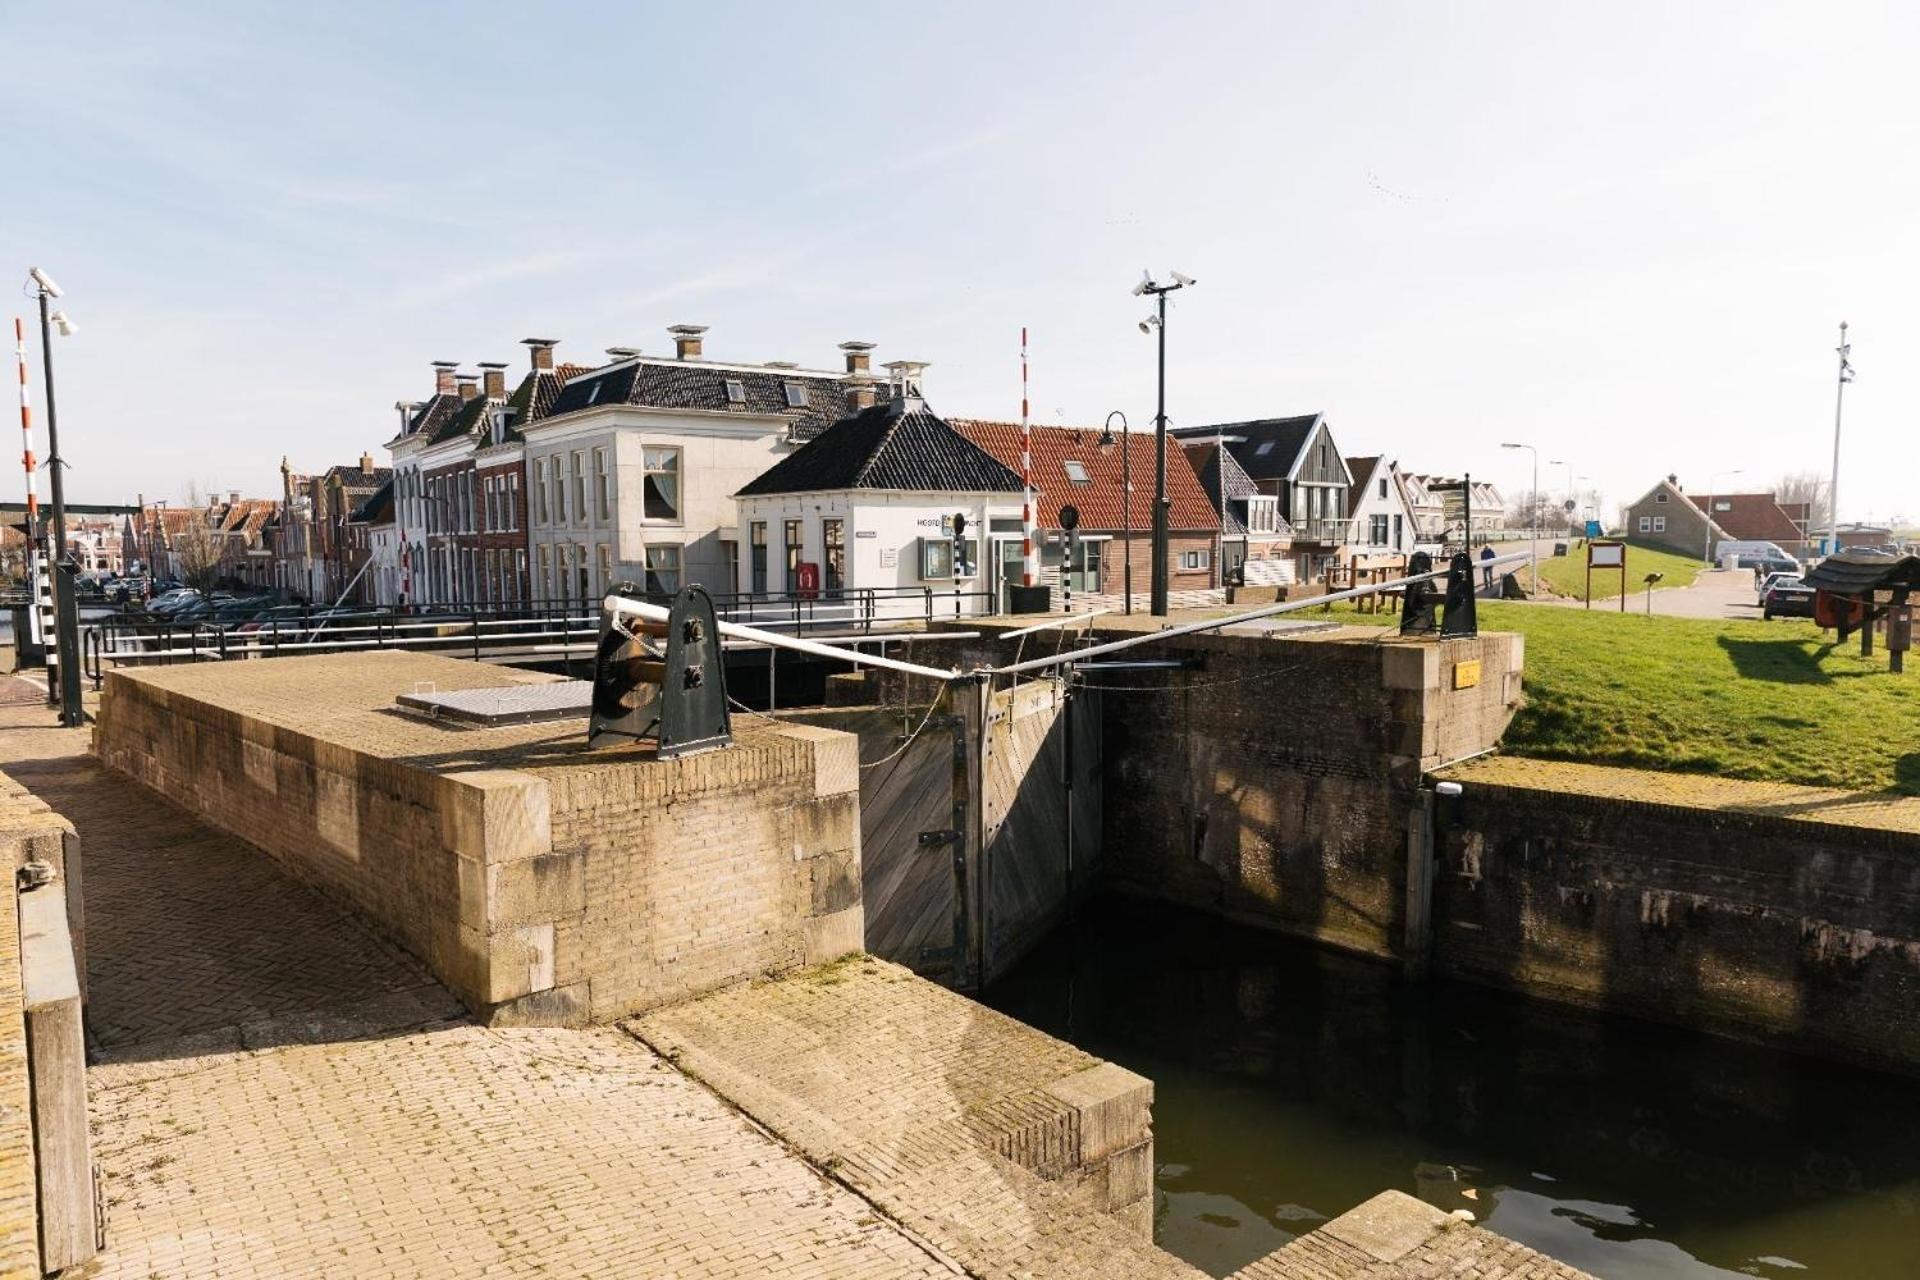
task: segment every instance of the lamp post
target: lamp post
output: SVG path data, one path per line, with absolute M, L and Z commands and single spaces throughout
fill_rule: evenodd
M 1535 591 L 1539 588 L 1538 550 L 1538 503 L 1539 499 L 1538 476 L 1539 461 L 1537 448 L 1529 444 L 1513 442 L 1503 442 L 1501 447 L 1505 449 L 1527 449 L 1533 458 L 1532 485 L 1529 516 L 1530 567 Z
M 1854 372 L 1850 362 L 1850 344 L 1847 338 L 1848 324 L 1843 321 L 1839 325 L 1840 345 L 1836 350 L 1838 357 L 1832 478 L 1829 491 L 1829 510 L 1827 554 L 1836 554 L 1840 549 L 1838 542 L 1838 483 L 1840 464 L 1840 445 L 1844 387 L 1853 380 Z
M 1166 371 L 1166 295 L 1195 283 L 1193 279 L 1176 271 L 1170 273 L 1171 283 L 1159 284 L 1147 272 L 1133 291 L 1135 296 L 1154 296 L 1157 301 L 1157 313 L 1140 324 L 1141 332 L 1158 331 L 1158 380 L 1155 437 L 1155 492 L 1153 518 L 1150 614 L 1164 617 L 1168 612 L 1168 523 L 1165 456 L 1167 423 L 1165 408 Z
M 61 723 L 71 728 L 85 722 L 81 699 L 78 628 L 73 595 L 74 569 L 66 546 L 63 465 L 59 447 L 51 341 L 54 327 L 65 337 L 78 330 L 63 312 L 50 313 L 49 300 L 62 296 L 62 291 L 39 267 L 30 268 L 29 287 L 37 297 L 41 329 L 48 440 L 48 467 L 51 479 L 51 543 L 56 622 L 56 648 L 59 670 L 59 702 Z
M 1571 518 L 1576 508 L 1574 490 L 1574 480 L 1573 465 L 1570 461 L 1562 460 L 1549 460 L 1549 466 L 1560 466 L 1566 468 L 1567 478 L 1567 491 L 1566 504 L 1563 510 L 1568 519 L 1567 529 L 1571 530 Z
M 1720 479 L 1744 474 L 1744 470 L 1739 468 L 1714 474 L 1710 481 L 1706 511 L 1706 520 L 1703 535 L 1703 561 L 1712 564 L 1711 544 L 1714 521 L 1714 503 Z
M 1123 474 L 1123 588 L 1124 597 L 1123 613 L 1130 615 L 1132 611 L 1131 545 L 1131 503 L 1130 438 L 1117 441 L 1112 428 L 1113 419 L 1119 418 L 1123 437 L 1130 429 L 1123 411 L 1115 410 L 1108 415 L 1098 447 L 1104 452 L 1110 451 L 1118 442 L 1122 450 Z

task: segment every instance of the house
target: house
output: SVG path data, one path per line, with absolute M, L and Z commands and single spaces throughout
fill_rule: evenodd
M 1135 596 L 1151 591 L 1155 437 L 1149 432 L 1118 432 L 1104 449 L 1105 432 L 1090 427 L 1030 426 L 1031 476 L 1037 498 L 1033 518 L 1043 537 L 1040 548 L 1040 585 L 1069 586 L 1077 593 L 1123 593 L 1129 556 Z M 1220 585 L 1217 557 L 1221 521 L 1178 441 L 1169 436 L 1165 448 L 1168 513 L 1167 576 L 1169 591 L 1203 590 Z M 954 428 L 1018 474 L 1024 445 L 1020 424 L 973 419 L 954 419 Z M 993 589 L 1004 598 L 1003 586 L 1022 581 L 1022 536 L 1017 525 L 998 534 L 989 555 Z M 1061 513 L 1069 505 L 1078 513 L 1075 560 L 1064 585 L 1060 580 L 1067 553 Z M 1133 489 L 1129 498 L 1124 481 L 1130 469 Z
M 922 616 L 929 592 L 965 594 L 956 603 L 963 613 L 995 613 L 996 576 L 1002 566 L 999 551 L 1009 534 L 1019 548 L 1023 492 L 1020 474 L 927 408 L 917 385 L 918 367 L 903 368 L 887 401 L 861 405 L 739 488 L 736 494 L 738 526 L 746 531 L 749 555 L 739 566 L 733 588 L 750 596 L 817 594 L 827 600 L 868 592 L 876 616 Z M 965 516 L 967 552 L 956 565 L 953 521 L 956 514 Z M 647 589 L 669 590 L 666 579 L 650 574 Z
M 391 469 L 376 467 L 370 454 L 364 452 L 356 464 L 337 465 L 317 474 L 294 473 L 287 458 L 282 459 L 282 498 L 276 512 L 249 513 L 249 526 L 256 545 L 266 545 L 276 574 L 271 586 L 293 599 L 330 603 L 337 599 L 368 599 L 359 590 L 359 577 L 367 559 L 366 530 L 353 524 L 352 514 L 375 490 L 390 479 Z M 273 543 L 263 544 L 259 536 L 271 515 Z M 252 559 L 242 547 L 234 553 L 242 560 Z
M 1395 461 L 1379 456 L 1348 457 L 1346 466 L 1355 480 L 1348 497 L 1348 511 L 1351 521 L 1348 549 L 1351 558 L 1411 555 L 1420 539 L 1419 523 L 1406 480 Z
M 1418 542 L 1430 548 L 1439 548 L 1460 543 L 1464 535 L 1464 529 L 1448 525 L 1444 485 L 1449 488 L 1460 484 L 1459 478 L 1432 474 L 1401 472 L 1416 525 Z M 1474 541 L 1479 544 L 1508 524 L 1506 501 L 1496 485 L 1481 481 L 1472 481 L 1468 491 L 1468 516 Z
M 394 503 L 394 480 L 390 471 L 387 478 L 352 514 L 351 523 L 364 531 L 367 560 L 367 569 L 359 596 L 363 602 L 384 607 L 394 607 L 402 602 L 400 591 L 400 541 Z
M 610 349 L 611 362 L 565 381 L 548 415 L 523 427 L 533 592 L 537 598 L 593 598 L 616 581 L 648 582 L 667 592 L 691 582 L 716 587 L 743 581 L 742 539 L 734 495 L 845 415 L 851 397 L 864 406 L 883 398 L 869 371 L 871 342 L 844 342 L 845 370 L 807 370 L 786 361 L 755 364 L 708 360 L 704 355 L 705 326 L 677 325 L 669 328 L 675 344 L 674 356 L 646 356 L 633 349 Z
M 1323 415 L 1315 414 L 1173 429 L 1172 434 L 1183 440 L 1222 439 L 1227 449 L 1261 493 L 1276 497 L 1279 517 L 1289 524 L 1293 533 L 1291 548 L 1297 577 L 1304 581 L 1321 577 L 1348 541 L 1350 524 L 1347 508 L 1353 480 Z
M 1773 542 L 1790 555 L 1805 556 L 1812 546 L 1806 526 L 1810 515 L 1807 503 L 1779 504 L 1771 493 L 1688 495 L 1672 473 L 1623 510 L 1626 537 L 1687 555 L 1711 558 L 1716 544 L 1724 540 Z
M 1227 450 L 1214 440 L 1183 440 L 1182 446 L 1203 490 L 1221 521 L 1221 565 L 1226 582 L 1255 586 L 1284 586 L 1294 581 L 1291 526 L 1280 516 L 1278 498 L 1264 493 Z
M 1810 504 L 1806 502 L 1779 503 L 1772 492 L 1688 495 L 1694 505 L 1705 511 L 1711 503 L 1711 517 L 1726 539 L 1775 542 L 1785 551 L 1798 558 L 1806 555 L 1813 548 L 1808 527 L 1811 516 Z
M 399 401 L 394 406 L 400 416 L 400 432 L 386 444 L 394 472 L 396 525 L 402 547 L 401 600 L 410 603 L 434 600 L 427 556 L 428 512 L 434 505 L 427 491 L 422 460 L 423 451 L 462 404 L 456 380 L 458 362 L 433 361 L 434 393 L 421 402 Z

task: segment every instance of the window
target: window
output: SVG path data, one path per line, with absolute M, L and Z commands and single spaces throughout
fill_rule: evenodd
M 1644 533 L 1649 532 L 1651 528 L 1651 518 L 1645 515 L 1638 517 L 1638 523 L 1637 528 L 1639 532 Z
M 1081 461 L 1069 459 L 1063 462 L 1063 467 L 1070 482 L 1076 485 L 1086 485 L 1090 483 L 1090 476 L 1085 466 Z
M 1378 480 L 1377 489 L 1378 498 L 1385 499 L 1388 495 L 1388 479 L 1384 477 Z
M 604 448 L 594 448 L 593 459 L 597 519 L 604 522 L 609 518 L 610 494 L 609 478 L 606 466 L 606 452 Z
M 744 405 L 746 401 L 744 383 L 738 379 L 725 379 L 725 393 L 727 401 L 730 405 Z
M 951 536 L 923 536 L 920 540 L 920 578 L 927 581 L 944 581 L 954 578 L 953 555 L 955 544 Z M 977 540 L 967 539 L 964 553 L 969 564 L 977 563 Z
M 567 508 L 563 456 L 557 454 L 552 457 L 552 519 L 555 524 L 564 524 L 567 519 Z
M 571 456 L 572 468 L 572 484 L 575 522 L 584 524 L 588 518 L 586 495 L 586 466 L 585 455 L 579 451 L 574 451 Z
M 576 570 L 578 596 L 583 600 L 589 599 L 593 596 L 588 556 L 588 548 L 583 544 L 575 544 L 573 562 Z
M 1404 523 L 1404 517 L 1400 514 L 1396 514 L 1392 517 L 1393 525 L 1393 538 L 1392 545 L 1397 549 L 1401 548 L 1403 543 Z
M 739 591 L 739 580 L 740 562 L 738 541 L 733 539 L 723 539 L 719 542 L 724 568 L 725 591 L 730 593 Z
M 493 477 L 489 476 L 483 480 L 482 530 L 492 530 L 495 526 L 495 482 Z
M 1330 447 L 1327 443 L 1322 442 L 1319 449 L 1320 455 L 1320 466 L 1323 472 L 1330 469 Z
M 535 585 L 536 595 L 541 599 L 551 599 L 553 592 L 549 548 L 545 543 L 536 548 L 536 560 L 538 581 Z
M 1104 542 L 1092 540 L 1076 540 L 1075 553 L 1076 565 L 1068 575 L 1068 581 L 1073 591 L 1096 592 L 1100 590 L 1101 570 L 1104 546 Z
M 794 519 L 783 521 L 783 543 L 785 551 L 785 571 L 784 588 L 788 593 L 798 589 L 798 568 L 803 553 L 802 534 L 802 521 Z
M 534 463 L 533 496 L 535 501 L 534 522 L 538 525 L 544 525 L 548 519 L 546 480 L 546 460 L 540 459 Z
M 1714 506 L 1715 512 L 1731 512 L 1733 508 L 1731 501 L 1727 500 L 1716 500 Z
M 1246 524 L 1249 531 L 1255 533 L 1271 533 L 1277 531 L 1278 525 L 1277 499 L 1269 496 L 1251 496 L 1246 500 L 1247 506 Z
M 749 525 L 750 563 L 751 578 L 748 589 L 755 594 L 764 594 L 767 590 L 768 553 L 766 521 L 755 521 Z
M 1211 565 L 1211 549 L 1206 549 L 1180 551 L 1180 558 L 1179 565 L 1182 570 L 1191 570 L 1195 571 L 1209 569 Z
M 1388 525 L 1388 516 L 1383 513 L 1370 516 L 1369 521 L 1369 543 L 1376 546 L 1385 545 L 1387 541 Z
M 784 391 L 786 403 L 789 408 L 805 408 L 809 403 L 805 389 L 801 384 L 794 382 L 785 382 Z M 728 396 L 731 400 L 731 391 Z
M 840 519 L 822 519 L 823 558 L 822 585 L 825 592 L 830 595 L 839 593 L 844 587 L 845 548 L 844 543 L 844 521 Z
M 1666 528 L 1666 517 L 1662 516 L 1653 517 L 1653 532 L 1664 532 Z
M 645 555 L 645 589 L 650 593 L 671 594 L 679 590 L 681 567 L 681 547 L 672 545 L 654 545 L 647 547 Z
M 680 450 L 672 448 L 648 448 L 643 451 L 643 518 L 649 520 L 678 521 L 680 517 Z
M 520 490 L 519 475 L 517 471 L 508 474 L 508 512 L 507 527 L 515 531 L 520 527 L 518 522 Z
M 1666 503 L 1668 500 L 1668 494 L 1663 490 L 1655 493 L 1655 501 L 1658 503 Z
M 1270 439 L 1261 442 L 1256 448 L 1254 452 L 1256 457 L 1262 457 L 1268 455 L 1273 450 L 1275 442 Z
M 518 549 L 515 553 L 515 579 L 512 595 L 516 603 L 524 601 L 528 588 L 528 568 L 527 551 Z

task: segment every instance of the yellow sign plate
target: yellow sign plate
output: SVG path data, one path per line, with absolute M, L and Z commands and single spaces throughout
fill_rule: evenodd
M 1453 688 L 1457 690 L 1475 687 L 1481 682 L 1482 664 L 1479 659 L 1455 663 L 1453 667 Z

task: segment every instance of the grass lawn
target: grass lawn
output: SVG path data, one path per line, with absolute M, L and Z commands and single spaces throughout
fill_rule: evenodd
M 1626 585 L 1629 593 L 1644 590 L 1644 576 L 1652 571 L 1664 575 L 1656 590 L 1690 585 L 1706 566 L 1697 558 L 1629 543 L 1626 555 Z M 1540 578 L 1554 594 L 1579 600 L 1586 599 L 1586 547 L 1577 544 L 1570 546 L 1568 556 L 1541 559 Z M 1593 599 L 1616 599 L 1621 593 L 1621 575 L 1617 569 L 1595 569 L 1593 576 Z
M 1856 638 L 1837 648 L 1810 621 L 1714 621 L 1596 612 L 1549 605 L 1481 603 L 1478 616 L 1482 629 L 1518 631 L 1526 636 L 1525 681 L 1527 700 L 1504 739 L 1503 749 L 1522 755 L 1715 774 L 1739 778 L 1920 794 L 1920 661 L 1899 677 L 1888 673 L 1884 649 L 1862 660 Z M 1398 620 L 1387 615 L 1357 615 L 1335 606 L 1335 616 L 1369 624 Z

